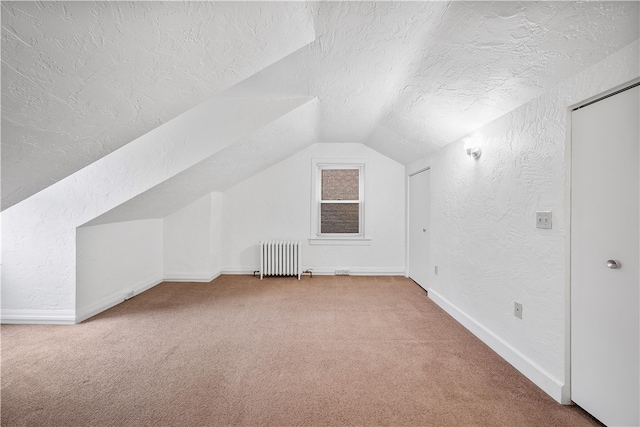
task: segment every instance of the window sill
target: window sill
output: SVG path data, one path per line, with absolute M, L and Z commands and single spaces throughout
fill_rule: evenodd
M 365 238 L 309 238 L 309 245 L 325 245 L 348 246 L 370 246 L 371 242 L 371 239 Z

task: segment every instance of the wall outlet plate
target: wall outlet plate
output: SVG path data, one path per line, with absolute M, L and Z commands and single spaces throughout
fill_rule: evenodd
M 522 304 L 517 302 L 514 302 L 514 316 L 520 319 L 522 319 Z
M 346 269 L 336 269 L 335 271 L 335 275 L 348 275 L 350 274 L 350 270 Z
M 537 228 L 546 229 L 551 229 L 552 227 L 552 212 L 550 211 L 539 211 L 537 212 L 536 213 L 536 226 Z

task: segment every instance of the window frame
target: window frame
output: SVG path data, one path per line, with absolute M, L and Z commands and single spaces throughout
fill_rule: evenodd
M 313 180 L 312 184 L 311 213 L 311 233 L 310 244 L 323 244 L 323 242 L 331 242 L 339 244 L 343 242 L 356 241 L 368 241 L 365 237 L 365 173 L 366 161 L 359 159 L 312 159 L 312 170 Z M 359 200 L 346 200 L 322 201 L 322 170 L 341 169 L 358 170 Z M 359 229 L 358 233 L 321 233 L 321 208 L 323 203 L 358 203 L 359 221 Z

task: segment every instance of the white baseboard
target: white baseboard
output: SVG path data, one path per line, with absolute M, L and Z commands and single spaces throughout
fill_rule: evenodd
M 21 309 L 2 309 L 0 317 L 2 324 L 53 324 L 68 325 L 76 323 L 75 320 L 75 310 L 43 310 Z
M 549 373 L 503 339 L 469 316 L 451 303 L 432 289 L 428 289 L 428 296 L 432 300 L 461 324 L 513 366 L 535 384 L 557 401 L 562 404 L 563 382 Z
M 354 276 L 405 276 L 405 267 L 357 267 L 353 268 L 347 267 L 305 267 L 302 271 L 311 270 L 314 275 L 335 275 L 336 269 L 347 269 L 350 271 L 349 275 Z M 254 271 L 259 271 L 259 267 L 255 269 L 238 267 L 239 268 L 226 269 L 222 271 L 222 274 L 235 275 L 253 275 Z
M 259 271 L 259 269 L 253 269 L 237 268 L 234 268 L 230 269 L 226 269 L 221 272 L 222 275 L 253 275 L 255 271 Z M 257 274 L 259 278 L 259 272 Z
M 5 309 L 1 310 L 0 321 L 4 324 L 72 324 L 79 323 L 104 311 L 122 302 L 129 297 L 130 291 L 135 296 L 165 281 L 198 282 L 209 282 L 219 276 L 220 273 L 210 274 L 171 274 L 164 278 L 155 277 L 144 280 L 122 289 L 108 296 L 101 299 L 90 306 L 81 310 L 42 310 L 20 309 Z
M 349 270 L 349 276 L 405 276 L 405 271 L 404 267 L 328 267 L 310 267 L 310 269 L 314 275 L 335 275 L 335 271 L 338 269 L 345 270 Z
M 128 287 L 122 289 L 102 299 L 88 307 L 78 312 L 75 318 L 75 323 L 79 323 L 104 311 L 122 302 L 129 297 L 128 294 L 133 291 L 134 296 L 139 294 L 163 282 L 163 279 L 158 277 L 154 277 L 139 282 Z
M 405 267 L 392 267 L 362 267 L 350 268 L 350 275 L 363 276 L 405 276 Z
M 165 273 L 164 277 L 164 281 L 179 282 L 210 282 L 219 276 L 220 276 L 221 272 L 217 272 L 212 274 L 210 273 Z

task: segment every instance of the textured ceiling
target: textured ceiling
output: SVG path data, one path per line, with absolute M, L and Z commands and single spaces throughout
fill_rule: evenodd
M 235 184 L 313 144 L 317 139 L 318 99 L 315 99 L 273 121 L 257 131 L 222 150 L 205 160 L 95 219 L 84 225 L 92 225 L 152 218 L 162 218 L 213 191 L 224 191 Z
M 169 200 L 194 181 L 210 183 L 196 192 L 224 189 L 313 142 L 361 142 L 404 164 L 463 136 L 528 101 L 554 85 L 639 38 L 639 2 L 429 2 L 301 2 L 159 3 L 75 2 L 2 3 L 2 205 L 4 209 L 72 173 L 213 96 L 316 96 L 317 102 L 283 118 L 209 160 L 208 167 L 198 166 L 140 196 L 146 202 Z M 135 198 L 114 217 L 125 218 L 127 209 L 143 212 Z M 251 166 L 216 173 L 210 170 L 234 164 Z
M 80 169 L 264 68 L 314 39 L 313 22 L 309 7 L 306 3 L 170 2 L 3 2 L 2 7 L 2 209 L 6 208 Z

